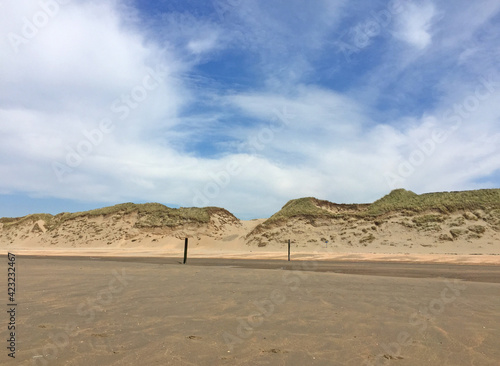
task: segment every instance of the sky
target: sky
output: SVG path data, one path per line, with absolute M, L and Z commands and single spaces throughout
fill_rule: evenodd
M 159 202 L 171 207 L 222 206 L 241 219 L 269 217 L 291 199 L 311 196 L 339 203 L 370 203 L 400 187 L 420 193 L 500 187 L 500 2 L 496 0 L 417 1 L 409 0 L 374 1 L 348 0 L 163 0 L 159 1 L 107 0 L 2 0 L 0 18 L 0 216 L 14 217 L 36 212 L 73 212 L 128 202 Z

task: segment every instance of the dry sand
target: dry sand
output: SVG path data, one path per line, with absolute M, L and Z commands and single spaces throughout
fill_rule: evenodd
M 180 264 L 181 258 L 154 257 L 28 257 L 19 255 L 17 259 L 18 307 L 18 353 L 14 362 L 1 355 L 2 364 L 39 365 L 373 365 L 498 365 L 500 361 L 499 341 L 500 337 L 500 267 L 496 265 L 475 265 L 363 262 L 208 259 L 189 258 L 186 265 Z M 6 293 L 2 282 L 0 291 Z

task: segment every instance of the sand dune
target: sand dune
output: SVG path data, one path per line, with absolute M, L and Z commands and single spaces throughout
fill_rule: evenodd
M 361 257 L 390 255 L 394 258 L 418 258 L 423 255 L 435 255 L 442 259 L 472 256 L 468 261 L 495 261 L 500 254 L 500 207 L 499 190 L 486 191 L 488 200 L 482 202 L 484 191 L 477 191 L 472 199 L 468 196 L 467 201 L 452 204 L 456 196 L 450 196 L 446 211 L 434 197 L 435 207 L 409 206 L 419 197 L 428 200 L 427 196 L 418 196 L 406 191 L 396 191 L 371 205 L 341 205 L 312 198 L 292 200 L 271 218 L 243 221 L 222 208 L 189 208 L 173 209 L 157 204 L 134 205 L 124 204 L 81 213 L 52 215 L 36 214 L 14 219 L 0 219 L 0 251 L 64 253 L 158 256 L 183 252 L 185 238 L 189 238 L 189 256 L 249 257 L 276 258 L 287 252 L 289 239 L 293 255 L 319 255 L 325 258 L 355 254 Z M 402 194 L 404 205 L 400 204 Z

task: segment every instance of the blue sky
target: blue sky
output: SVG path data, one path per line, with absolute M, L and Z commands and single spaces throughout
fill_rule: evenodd
M 289 199 L 312 196 L 340 203 L 372 202 L 396 188 L 406 188 L 418 193 L 500 187 L 500 3 L 495 0 L 463 1 L 357 1 L 195 0 L 133 1 L 52 0 L 16 2 L 4 0 L 0 19 L 0 216 L 18 216 L 36 212 L 78 211 L 125 202 L 160 202 L 174 207 L 221 206 L 243 219 L 267 217 L 281 208 Z

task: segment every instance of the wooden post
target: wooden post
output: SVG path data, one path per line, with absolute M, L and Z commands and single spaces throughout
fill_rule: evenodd
M 290 239 L 288 239 L 288 261 L 290 261 Z
M 185 238 L 184 254 L 184 257 L 183 264 L 185 264 L 187 260 L 187 256 L 188 244 L 188 238 Z

